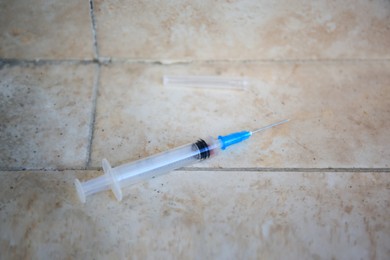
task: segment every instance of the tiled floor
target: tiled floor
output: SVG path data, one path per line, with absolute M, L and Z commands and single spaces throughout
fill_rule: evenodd
M 59 1 L 35 0 L 31 2 L 0 0 L 0 171 L 0 258 L 9 259 L 31 258 L 124 259 L 189 259 L 388 259 L 390 255 L 390 10 L 389 0 L 359 1 L 229 1 Z M 124 189 L 124 200 L 118 203 L 109 191 L 90 197 L 84 205 L 78 201 L 73 184 L 74 177 L 84 180 L 101 175 L 100 162 L 105 156 L 114 166 L 206 137 L 246 129 L 250 130 L 286 118 L 292 119 L 289 123 L 258 135 L 213 159 Z M 246 77 L 250 79 L 249 88 L 244 91 L 167 87 L 162 85 L 162 75 L 208 75 Z

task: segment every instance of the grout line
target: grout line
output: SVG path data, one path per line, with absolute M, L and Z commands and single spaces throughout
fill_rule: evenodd
M 85 169 L 87 169 L 90 167 L 91 161 L 92 147 L 94 136 L 95 122 L 96 118 L 97 100 L 98 92 L 99 88 L 100 74 L 100 65 L 96 63 L 96 72 L 93 85 L 92 102 L 92 109 L 90 119 L 91 117 L 90 125 L 89 140 L 87 150 L 87 156 L 85 165 Z
M 307 59 L 275 60 L 269 59 L 247 60 L 186 60 L 181 61 L 179 60 L 173 61 L 151 60 L 123 59 L 114 59 L 101 57 L 97 56 L 96 59 L 87 59 L 85 60 L 73 59 L 16 59 L 0 58 L 0 68 L 7 66 L 30 66 L 57 65 L 70 64 L 87 65 L 96 63 L 100 65 L 119 64 L 147 64 L 168 66 L 173 65 L 206 64 L 232 63 L 239 64 L 239 63 L 246 64 L 276 64 L 274 63 L 286 64 L 307 63 L 305 64 L 332 63 L 354 63 L 377 62 L 390 62 L 390 59 L 325 59 L 313 60 Z M 95 55 L 99 55 L 98 52 L 97 42 L 96 41 L 95 51 Z
M 96 20 L 94 12 L 94 0 L 89 0 L 90 8 L 91 25 L 93 40 L 94 54 L 95 58 L 94 62 L 96 62 L 97 66 L 95 78 L 94 82 L 92 102 L 92 109 L 90 126 L 89 141 L 87 151 L 87 160 L 85 165 L 85 169 L 90 168 L 92 152 L 92 148 L 94 136 L 95 124 L 96 120 L 97 98 L 99 89 L 100 73 L 100 67 L 102 64 L 99 57 L 99 51 L 97 37 L 97 27 Z
M 307 172 L 318 173 L 327 172 L 331 173 L 342 172 L 356 173 L 363 172 L 383 172 L 390 173 L 390 168 L 273 168 L 269 167 L 263 168 L 258 168 L 254 167 L 250 168 L 227 168 L 189 167 L 185 167 L 174 170 L 177 171 L 183 171 L 202 172 L 207 171 L 230 172 Z M 39 169 L 17 168 L 19 167 L 11 168 L 0 168 L 0 171 L 8 171 L 12 172 L 21 171 L 41 171 L 43 172 L 52 171 L 56 172 L 61 171 L 101 171 L 101 167 L 95 167 L 90 166 L 86 167 L 62 168 L 43 168 Z
M 100 169 L 87 169 L 86 167 L 82 167 L 64 168 L 36 168 L 32 169 L 23 167 L 15 167 L 11 168 L 0 168 L 0 174 L 1 176 L 1 172 L 53 172 L 72 171 L 97 171 Z
M 262 167 L 242 168 L 210 168 L 204 167 L 206 168 L 198 167 L 185 167 L 178 170 L 189 171 L 220 171 L 233 172 L 237 171 L 252 172 L 390 172 L 390 168 L 274 168 L 268 167 L 260 168 Z
M 241 60 L 230 59 L 212 60 L 191 60 L 169 59 L 141 59 L 121 58 L 103 57 L 99 57 L 99 61 L 103 64 L 109 64 L 113 63 L 118 64 L 154 64 L 165 65 L 188 64 L 200 64 L 204 63 L 208 64 L 229 63 L 242 63 L 246 64 L 259 63 L 331 63 L 346 62 L 350 63 L 359 62 L 389 62 L 390 58 L 385 58 L 381 59 L 379 58 L 357 59 L 263 59 Z
M 87 65 L 99 63 L 95 60 L 64 60 L 43 60 L 39 59 L 33 60 L 29 60 L 9 59 L 1 59 L 0 57 L 0 70 L 4 67 L 9 67 L 20 66 L 24 67 L 33 66 L 57 65 Z
M 91 22 L 93 41 L 94 55 L 96 60 L 99 60 L 99 52 L 97 38 L 97 32 L 96 27 L 97 29 L 96 21 L 94 13 L 94 1 L 92 0 L 89 1 L 90 7 L 90 12 Z

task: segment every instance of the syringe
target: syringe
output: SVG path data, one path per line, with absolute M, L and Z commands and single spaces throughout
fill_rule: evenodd
M 86 197 L 95 193 L 111 189 L 118 201 L 122 201 L 122 188 L 141 181 L 167 173 L 171 171 L 212 157 L 218 154 L 218 150 L 224 150 L 229 146 L 243 141 L 249 138 L 253 134 L 290 121 L 288 119 L 251 131 L 243 131 L 234 133 L 224 136 L 220 136 L 216 139 L 212 138 L 205 139 L 200 139 L 194 143 L 189 144 L 142 159 L 112 168 L 106 159 L 102 159 L 102 166 L 104 171 L 104 175 L 98 177 L 81 183 L 78 179 L 74 181 L 79 198 L 81 202 L 85 203 Z

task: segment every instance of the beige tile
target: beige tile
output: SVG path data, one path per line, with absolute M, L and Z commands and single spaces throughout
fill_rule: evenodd
M 64 172 L 30 173 L 4 172 L 0 174 L 0 228 L 1 232 L 0 249 L 4 258 L 27 258 L 42 259 L 62 257 L 77 258 L 115 259 L 128 257 L 146 259 L 186 259 L 190 258 L 215 259 L 280 259 L 284 258 L 303 259 L 352 259 L 356 258 L 371 259 L 386 259 L 390 252 L 389 192 L 390 185 L 388 173 L 342 172 L 335 173 L 263 172 L 230 172 L 178 171 L 126 189 L 124 200 L 120 203 L 115 200 L 110 192 L 101 193 L 90 198 L 86 204 L 80 204 L 77 200 L 72 182 L 75 175 L 85 179 L 98 176 L 99 172 Z
M 389 58 L 390 26 L 390 2 L 385 0 L 368 1 L 360 0 L 352 3 L 340 0 L 334 1 L 303 1 L 299 0 L 263 1 L 146 1 L 119 0 L 106 1 L 99 0 L 94 2 L 97 21 L 97 35 L 102 56 L 117 58 L 164 60 L 168 61 L 172 60 L 257 59 L 340 59 Z
M 381 62 L 275 63 L 222 63 L 183 65 L 112 65 L 103 67 L 97 104 L 97 112 L 92 154 L 92 166 L 100 166 L 100 160 L 105 157 L 114 165 L 150 155 L 194 141 L 201 137 L 224 135 L 235 131 L 250 130 L 288 118 L 292 119 L 289 123 L 255 136 L 246 142 L 224 152 L 217 158 L 197 165 L 197 167 L 288 167 L 389 167 L 390 158 L 388 129 L 390 129 L 390 93 L 388 89 L 390 82 L 390 62 Z M 161 82 L 163 74 L 184 75 L 200 75 L 245 76 L 251 78 L 251 85 L 247 91 L 237 91 L 168 87 L 164 87 Z
M 89 5 L 89 1 L 79 1 L 75 0 L 65 1 L 57 0 L 53 1 L 41 0 L 37 0 L 29 1 L 27 5 L 25 1 L 19 0 L 12 1 L 0 0 L 0 57 L 5 58 L 28 59 L 89 59 L 93 58 L 93 41 Z
M 47 65 L 39 65 L 35 66 L 26 64 L 19 65 L 5 66 L 0 70 L 0 163 L 1 169 L 20 168 L 34 169 L 43 168 L 51 168 L 84 167 L 87 159 L 87 151 L 89 144 L 92 109 L 92 100 L 94 75 L 96 69 L 95 65 L 75 65 L 69 64 Z

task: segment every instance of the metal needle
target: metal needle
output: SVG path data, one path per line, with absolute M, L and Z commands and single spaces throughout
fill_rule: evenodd
M 263 131 L 267 129 L 271 128 L 284 123 L 288 122 L 291 119 L 285 119 L 285 120 L 271 124 L 255 130 L 250 132 L 252 133 L 250 134 L 252 134 Z

